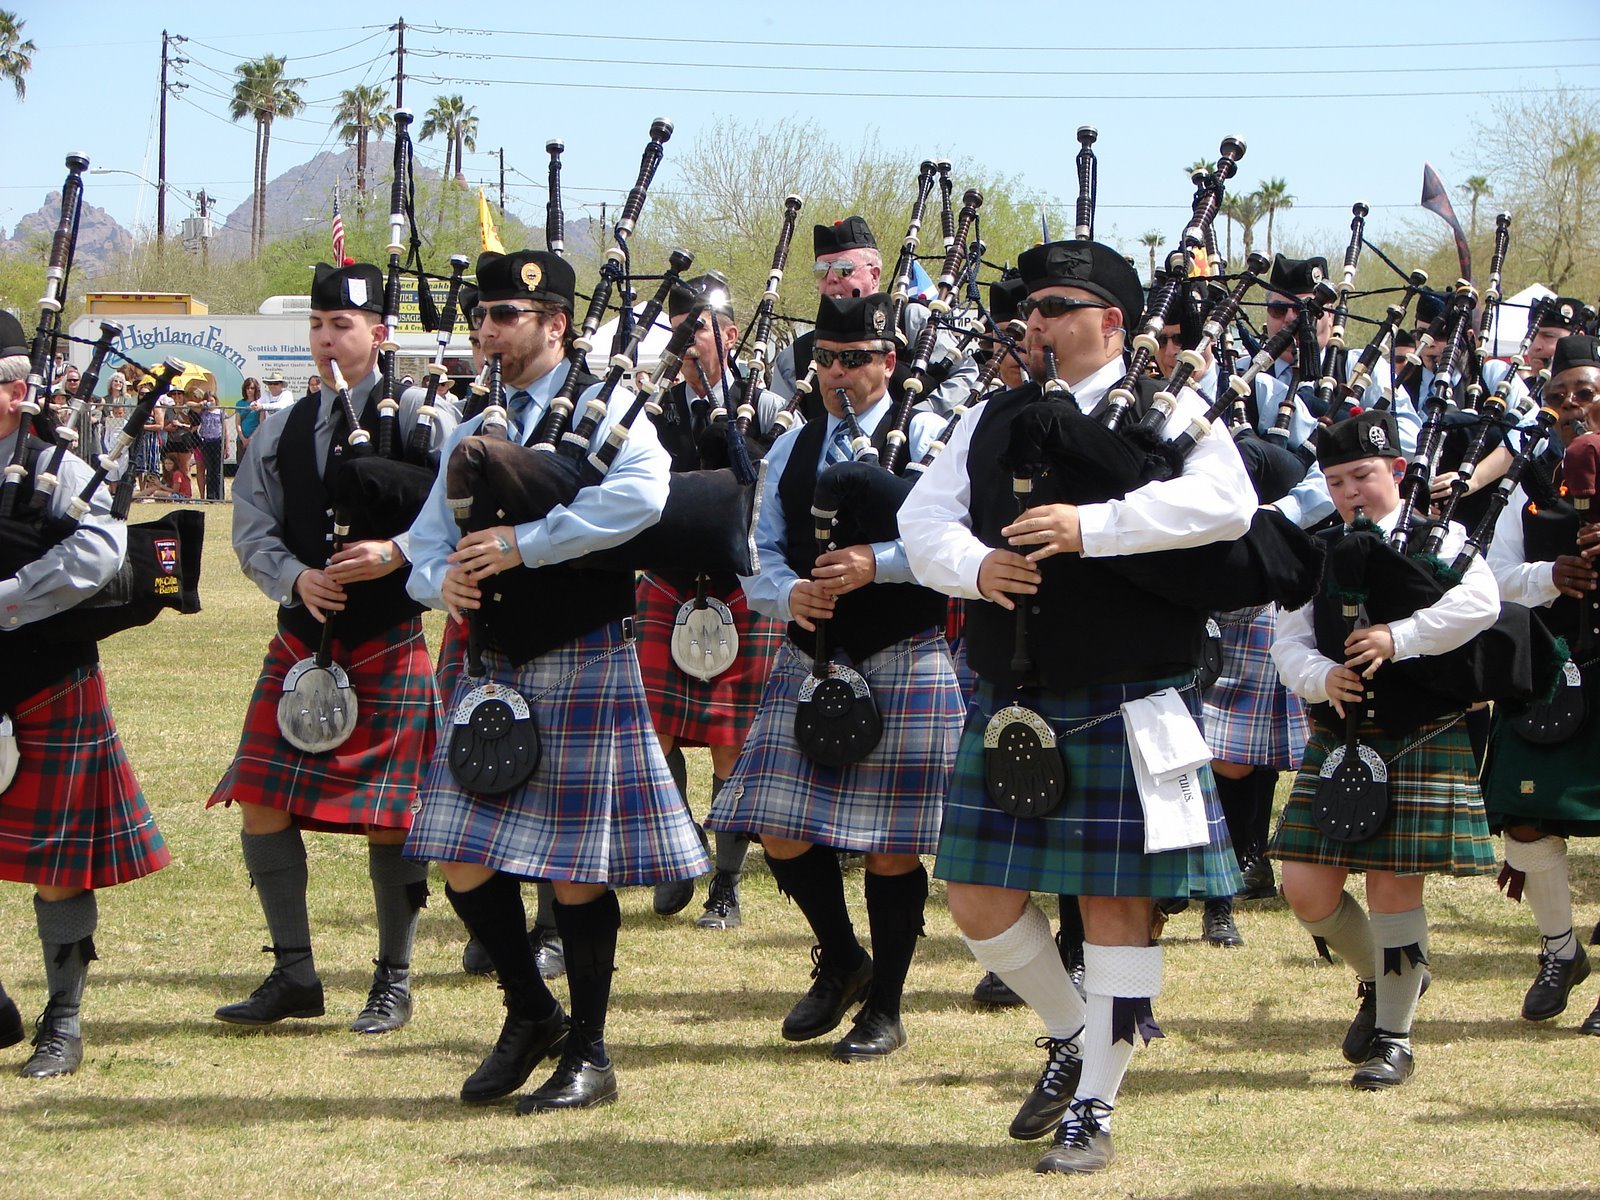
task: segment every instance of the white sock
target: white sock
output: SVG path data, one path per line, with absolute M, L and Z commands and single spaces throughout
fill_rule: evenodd
M 1082 1043 L 1083 1069 L 1074 1099 L 1094 1098 L 1112 1107 L 1134 1051 L 1133 1040 L 1113 1041 L 1113 1011 L 1115 998 L 1152 998 L 1160 994 L 1162 975 L 1162 947 L 1103 946 L 1085 942 L 1085 988 L 1088 993 L 1086 1026 Z M 1111 1120 L 1109 1113 L 1101 1123 L 1109 1131 Z
M 963 938 L 980 966 L 1000 977 L 1041 1019 L 1050 1038 L 1075 1038 L 1085 1026 L 1085 1005 L 1062 964 L 1050 924 L 1041 910 L 1030 899 L 1018 920 L 1003 932 L 990 939 Z
M 1508 836 L 1505 840 L 1505 857 L 1508 865 L 1524 873 L 1523 898 L 1534 918 L 1548 948 L 1563 960 L 1574 958 L 1580 946 L 1572 934 L 1573 914 L 1565 838 L 1547 836 L 1530 842 L 1520 842 Z

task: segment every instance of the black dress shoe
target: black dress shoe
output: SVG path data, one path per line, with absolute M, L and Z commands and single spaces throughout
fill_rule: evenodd
M 865 997 L 871 985 L 873 970 L 871 957 L 863 952 L 857 966 L 846 972 L 836 972 L 822 964 L 820 947 L 813 947 L 813 985 L 784 1019 L 781 1035 L 788 1041 L 807 1041 L 823 1036 L 837 1027 L 850 1007 Z
M 19 1011 L 14 1001 L 8 995 L 0 1003 L 0 1048 L 10 1047 L 22 1041 L 24 1034 L 24 1025 Z
M 1036 1045 L 1046 1050 L 1047 1058 L 1043 1071 L 1011 1123 L 1008 1133 L 1014 1140 L 1033 1140 L 1047 1135 L 1058 1127 L 1072 1102 L 1082 1069 L 1081 1051 L 1075 1039 L 1046 1037 L 1036 1039 Z
M 1341 1048 L 1343 1056 L 1347 1062 L 1358 1065 L 1364 1064 L 1372 1055 L 1376 1021 L 1376 984 L 1358 980 L 1358 1011 L 1347 1030 Z M 1431 974 L 1424 967 L 1419 995 L 1425 995 L 1431 983 Z
M 1570 959 L 1560 959 L 1552 951 L 1542 950 L 1539 956 L 1539 969 L 1535 979 L 1526 993 L 1521 1014 L 1524 1019 L 1530 1021 L 1546 1020 L 1560 1014 L 1566 1007 L 1571 989 L 1589 976 L 1591 969 L 1587 954 L 1582 946 L 1578 944 L 1576 956 Z
M 1111 1107 L 1096 1099 L 1088 1098 L 1071 1104 L 1069 1114 L 1062 1122 L 1052 1146 L 1035 1166 L 1036 1173 L 1095 1173 L 1106 1169 L 1114 1159 L 1114 1148 L 1109 1130 L 1105 1128 L 1104 1121 L 1111 1111 Z
M 1249 856 L 1241 863 L 1242 885 L 1235 895 L 1235 899 L 1252 901 L 1277 898 L 1278 890 L 1273 868 L 1269 858 L 1259 855 Z
M 36 1021 L 33 1040 L 34 1052 L 19 1071 L 21 1077 L 43 1079 L 73 1074 L 82 1062 L 82 1037 L 65 1032 L 64 1023 L 56 1015 L 58 1007 L 53 997 Z
M 737 877 L 727 872 L 718 870 L 713 877 L 702 914 L 696 921 L 696 927 L 704 929 L 727 930 L 739 928 L 742 923 Z
M 560 936 L 553 927 L 536 926 L 529 930 L 529 942 L 533 949 L 536 966 L 542 979 L 549 980 L 565 975 L 564 945 Z
M 509 1006 L 501 1032 L 492 1050 L 463 1084 L 460 1097 L 464 1103 L 485 1103 L 507 1096 L 521 1088 L 541 1060 L 560 1055 L 568 1037 L 570 1023 L 566 1013 L 558 1005 L 553 1013 L 541 1018 L 527 1017 Z
M 1205 900 L 1202 927 L 1202 939 L 1210 945 L 1225 948 L 1241 948 L 1245 943 L 1235 923 L 1233 912 L 1233 901 L 1230 897 Z
M 410 1020 L 412 1013 L 412 1001 L 407 970 L 376 962 L 377 968 L 365 1006 L 351 1025 L 352 1032 L 378 1034 L 396 1031 L 401 1028 Z
M 475 938 L 470 938 L 462 953 L 462 968 L 465 973 L 476 976 L 488 976 L 493 974 L 495 969 L 493 962 L 484 946 Z
M 263 983 L 246 1000 L 218 1008 L 214 1017 L 225 1022 L 250 1026 L 265 1026 L 286 1018 L 310 1018 L 324 1015 L 325 1009 L 323 987 L 319 979 L 309 985 L 291 982 L 281 968 L 274 968 Z
M 547 1081 L 516 1104 L 516 1113 L 523 1115 L 560 1109 L 590 1108 L 616 1101 L 618 1090 L 613 1065 L 608 1061 L 602 1066 L 591 1061 L 586 1046 L 568 1051 L 563 1055 L 556 1069 Z
M 1600 1002 L 1597 1002 L 1596 1007 L 1582 1023 L 1579 1027 L 1578 1032 L 1589 1035 L 1600 1036 Z
M 1371 1055 L 1351 1077 L 1351 1087 L 1361 1090 L 1380 1090 L 1401 1085 L 1414 1074 L 1414 1057 L 1411 1048 L 1397 1036 L 1380 1030 L 1374 1032 Z
M 986 972 L 975 987 L 972 996 L 973 1002 L 983 1007 L 996 1008 L 1006 1008 L 1022 1006 L 1025 1002 L 994 972 Z
M 842 1062 L 865 1062 L 883 1059 L 906 1045 L 907 1039 L 903 1024 L 898 1017 L 891 1017 L 874 1010 L 869 1003 L 859 1011 L 850 1030 L 830 1051 L 830 1058 Z

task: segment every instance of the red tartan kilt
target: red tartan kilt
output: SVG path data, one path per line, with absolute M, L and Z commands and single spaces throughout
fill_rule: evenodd
M 0 797 L 0 879 L 39 885 L 98 889 L 140 878 L 167 865 L 171 857 L 125 754 L 109 710 L 103 675 L 97 666 L 82 669 L 18 704 L 13 715 L 20 757 L 17 775 Z
M 236 757 L 208 801 L 208 807 L 238 801 L 290 812 L 303 830 L 362 833 L 370 828 L 410 829 L 410 810 L 437 739 L 442 711 L 419 617 L 380 636 L 354 646 L 337 646 L 335 659 L 347 672 L 358 701 L 358 721 L 350 739 L 326 754 L 309 755 L 288 744 L 279 731 L 276 714 L 284 676 L 294 664 L 315 650 L 282 631 L 273 639 L 248 708 Z
M 783 624 L 750 611 L 742 589 L 735 587 L 726 594 L 710 593 L 730 607 L 739 641 L 737 658 L 727 671 L 707 682 L 686 675 L 672 659 L 670 642 L 679 607 L 694 596 L 682 593 L 653 575 L 640 576 L 636 594 L 637 650 L 641 674 L 655 729 L 683 744 L 705 746 L 742 746 L 756 714 L 784 631 Z

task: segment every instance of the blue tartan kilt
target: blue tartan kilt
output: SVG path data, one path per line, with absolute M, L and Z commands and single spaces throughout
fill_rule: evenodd
M 909 638 L 863 660 L 856 667 L 869 683 L 883 722 L 882 741 L 861 762 L 840 768 L 816 764 L 800 750 L 793 733 L 798 692 L 811 667 L 811 660 L 787 640 L 778 655 L 755 722 L 731 776 L 714 800 L 706 827 L 727 832 L 766 834 L 859 852 L 932 854 L 937 844 L 942 802 L 960 736 L 962 702 L 943 635 Z
M 502 796 L 483 796 L 463 791 L 448 768 L 448 733 L 441 737 L 416 801 L 405 855 L 417 860 L 474 863 L 526 877 L 623 887 L 697 877 L 711 868 L 690 813 L 673 782 L 651 723 L 632 638 L 624 636 L 622 622 L 597 629 L 517 668 L 492 650 L 483 655 L 489 678 L 514 688 L 530 703 L 544 749 L 540 764 L 524 787 Z M 450 702 L 451 712 L 476 684 L 462 674 Z
M 1183 688 L 1193 682 L 1190 676 L 1155 681 L 1098 686 L 1061 693 L 1038 689 L 1002 693 L 980 678 L 970 704 L 951 789 L 946 799 L 934 875 L 947 881 L 1070 895 L 1167 898 L 1231 896 L 1242 885 L 1209 766 L 1199 772 L 1209 834 L 1206 846 L 1148 854 L 1144 850 L 1144 819 L 1119 706 L 1169 687 Z M 1043 818 L 1015 818 L 994 805 L 987 796 L 983 756 L 983 731 L 995 711 L 1014 702 L 1025 704 L 1047 719 L 1055 729 L 1069 768 L 1067 792 L 1061 806 Z M 1181 694 L 1198 719 L 1199 702 L 1192 688 Z M 1065 737 L 1064 732 L 1108 713 L 1110 718 Z
M 1222 637 L 1223 668 L 1221 676 L 1203 695 L 1203 730 L 1214 757 L 1233 763 L 1288 769 L 1299 767 L 1310 731 L 1302 700 L 1282 685 L 1270 652 L 1279 612 L 1274 604 L 1217 617 Z

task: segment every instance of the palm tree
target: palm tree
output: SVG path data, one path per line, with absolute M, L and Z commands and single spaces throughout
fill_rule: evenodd
M 1254 227 L 1266 213 L 1260 194 L 1256 192 L 1247 194 L 1229 193 L 1223 201 L 1222 211 L 1230 222 L 1228 254 L 1232 259 L 1231 234 L 1232 223 L 1240 226 L 1244 256 L 1248 256 L 1253 250 Z
M 1273 252 L 1273 232 L 1274 218 L 1277 212 L 1292 208 L 1295 198 L 1287 192 L 1287 182 L 1280 178 L 1272 178 L 1260 185 L 1255 194 L 1260 203 L 1267 222 L 1267 239 L 1266 252 L 1269 257 Z
M 478 119 L 473 108 L 465 104 L 464 99 L 460 94 L 437 96 L 432 106 L 425 115 L 419 134 L 420 139 L 426 140 L 437 134 L 443 135 L 447 143 L 443 174 L 448 180 L 453 164 L 456 177 L 463 183 L 464 151 L 475 151 Z
M 303 109 L 304 101 L 294 89 L 304 85 L 305 79 L 286 77 L 287 58 L 268 54 L 259 59 L 240 63 L 234 68 L 238 77 L 230 102 L 230 116 L 236 122 L 249 115 L 256 121 L 257 135 L 255 188 L 252 218 L 252 256 L 258 256 L 265 233 L 265 195 L 271 126 L 275 116 L 291 119 Z
M 386 90 L 378 85 L 358 86 L 341 91 L 338 106 L 332 120 L 342 141 L 355 147 L 357 152 L 357 187 L 358 197 L 366 191 L 367 146 L 369 134 L 380 140 L 393 129 L 392 107 L 389 103 Z
M 1462 186 L 1469 195 L 1470 212 L 1469 229 L 1469 237 L 1475 239 L 1478 205 L 1480 200 L 1490 192 L 1490 185 L 1487 177 L 1480 175 L 1475 175 L 1467 178 Z
M 1142 234 L 1139 240 L 1147 249 L 1149 257 L 1149 273 L 1146 280 L 1153 283 L 1156 268 L 1155 263 L 1157 250 L 1163 239 L 1163 234 L 1155 229 Z
M 32 56 L 37 47 L 31 40 L 22 40 L 21 35 L 25 22 L 18 19 L 14 12 L 0 9 L 0 81 L 8 80 L 13 84 L 18 101 L 25 98 L 25 78 L 32 65 Z
M 1213 164 L 1203 159 L 1194 162 L 1182 170 L 1186 179 L 1191 179 L 1197 173 L 1205 173 L 1209 174 L 1213 168 Z

